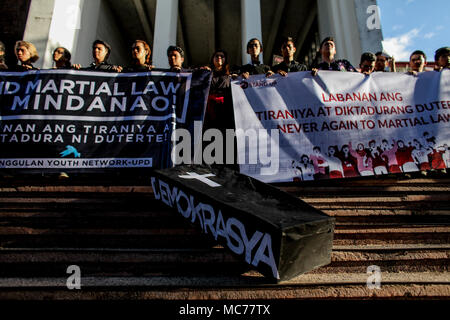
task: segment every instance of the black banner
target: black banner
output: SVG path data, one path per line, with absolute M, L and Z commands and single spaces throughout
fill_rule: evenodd
M 209 83 L 209 78 L 203 73 L 194 76 L 194 82 L 192 73 L 174 73 L 158 72 L 117 74 L 63 70 L 45 70 L 19 73 L 9 72 L 0 73 L 0 168 L 16 168 L 53 169 L 66 168 L 75 169 L 148 167 L 163 168 L 172 167 L 170 156 L 172 144 L 171 139 L 172 131 L 177 127 L 190 128 L 192 120 L 202 120 Z M 190 86 L 193 82 L 198 84 L 194 87 Z

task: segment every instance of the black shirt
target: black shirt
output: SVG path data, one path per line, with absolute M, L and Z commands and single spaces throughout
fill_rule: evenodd
M 292 72 L 307 71 L 307 66 L 296 61 L 290 61 L 289 64 L 286 64 L 285 61 L 282 61 L 282 62 L 274 66 L 272 66 L 272 71 L 276 73 L 277 72 L 281 70 L 287 72 Z
M 181 73 L 188 73 L 193 71 L 192 69 L 184 68 L 182 67 L 181 69 L 177 68 L 170 68 L 171 73 L 172 72 Z

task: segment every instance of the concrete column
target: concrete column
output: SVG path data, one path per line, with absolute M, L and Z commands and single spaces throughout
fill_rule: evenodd
M 262 42 L 261 14 L 260 0 L 241 0 L 241 21 L 242 31 L 241 30 L 242 38 L 242 63 L 245 64 L 250 63 L 250 58 L 247 53 L 246 46 L 248 41 L 253 38 L 257 38 Z M 263 62 L 263 52 L 259 57 L 261 62 Z M 264 43 L 263 48 L 264 50 Z
M 178 17 L 178 0 L 157 0 L 155 26 L 153 48 L 153 64 L 159 68 L 169 68 L 167 56 L 167 48 L 171 45 L 176 45 L 176 36 Z

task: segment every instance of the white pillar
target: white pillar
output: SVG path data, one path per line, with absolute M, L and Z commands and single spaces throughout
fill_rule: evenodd
M 176 45 L 176 36 L 178 17 L 178 0 L 157 0 L 156 9 L 156 13 L 153 48 L 153 64 L 159 68 L 169 68 L 167 56 L 167 48 L 171 45 Z
M 248 41 L 253 38 L 257 38 L 262 42 L 261 15 L 261 11 L 260 0 L 241 0 L 241 23 L 242 29 L 241 33 L 242 37 L 242 64 L 250 63 L 250 58 L 247 52 L 246 46 Z M 263 52 L 259 57 L 261 62 L 263 62 Z M 264 43 L 263 48 L 264 50 Z

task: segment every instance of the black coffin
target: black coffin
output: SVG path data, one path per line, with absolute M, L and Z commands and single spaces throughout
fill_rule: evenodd
M 182 218 L 186 218 L 215 240 L 251 265 L 264 275 L 276 281 L 286 280 L 316 268 L 330 263 L 335 219 L 330 217 L 299 199 L 274 187 L 224 167 L 214 168 L 203 166 L 179 166 L 171 169 L 155 170 L 151 179 L 155 197 L 178 212 Z

